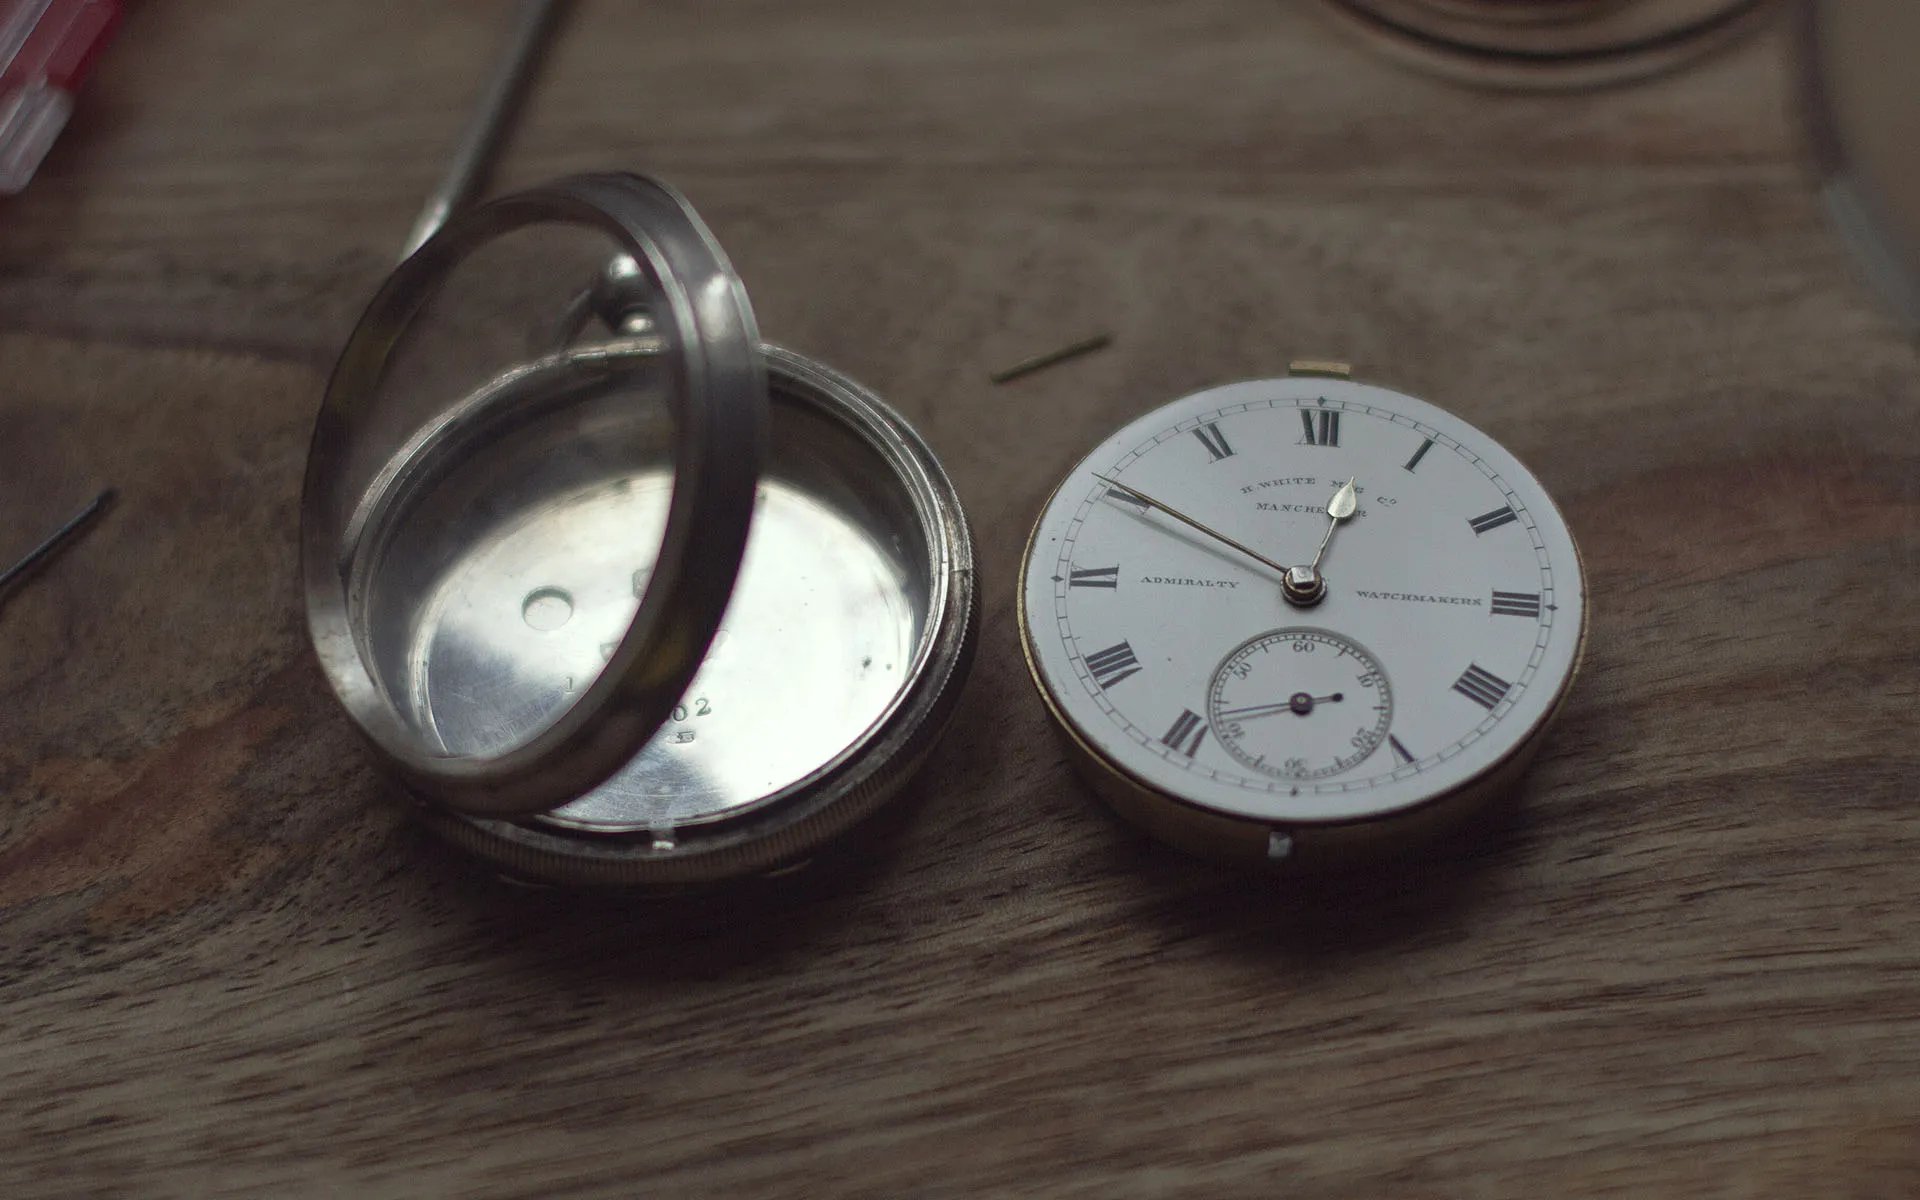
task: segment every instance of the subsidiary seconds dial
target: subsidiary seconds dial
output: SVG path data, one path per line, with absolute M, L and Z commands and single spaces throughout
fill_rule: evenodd
M 1063 480 L 1038 519 L 1022 570 L 1020 622 L 1034 679 L 1081 765 L 1104 797 L 1160 835 L 1197 850 L 1297 856 L 1334 828 L 1345 843 L 1356 828 L 1442 807 L 1463 808 L 1506 785 L 1538 744 L 1574 676 L 1584 643 L 1586 611 L 1582 566 L 1569 529 L 1538 480 L 1490 437 L 1432 403 L 1321 372 L 1214 387 L 1147 413 L 1107 437 Z
M 1340 774 L 1364 761 L 1388 738 L 1393 709 L 1391 688 L 1381 667 L 1365 649 L 1349 639 L 1315 628 L 1290 628 L 1255 636 L 1232 652 L 1215 673 L 1208 695 L 1207 720 L 1223 747 L 1235 760 L 1263 774 L 1286 780 L 1314 780 Z

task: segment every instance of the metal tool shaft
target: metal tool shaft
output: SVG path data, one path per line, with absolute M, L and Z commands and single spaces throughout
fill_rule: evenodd
M 504 140 L 535 67 L 566 0 L 522 0 L 506 49 L 486 82 L 444 178 L 427 201 L 405 243 L 400 260 L 408 258 L 444 224 L 452 214 L 473 200 L 484 186 L 491 163 Z
M 0 575 L 0 593 L 4 593 L 8 587 L 48 558 L 103 510 L 114 497 L 114 490 L 110 488 L 101 493 L 89 504 L 52 533 L 40 544 Z
M 1111 336 L 1103 333 L 1085 338 L 1055 350 L 1040 354 L 993 373 L 988 377 L 995 385 L 1004 384 L 1077 357 L 1103 349 L 1111 344 Z

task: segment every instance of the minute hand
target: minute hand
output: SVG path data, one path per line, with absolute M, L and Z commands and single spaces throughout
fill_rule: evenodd
M 1275 571 L 1284 574 L 1287 568 L 1233 539 L 1211 528 L 1197 520 L 1136 489 L 1095 472 L 1095 477 L 1113 488 L 1126 493 L 1141 502 L 1158 510 Z

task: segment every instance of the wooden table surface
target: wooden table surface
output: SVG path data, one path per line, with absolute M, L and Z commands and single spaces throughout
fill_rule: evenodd
M 640 906 L 510 887 L 424 836 L 371 768 L 312 663 L 294 574 L 298 482 L 325 371 L 439 171 L 511 9 L 509 3 L 138 4 L 39 181 L 0 210 L 0 554 L 24 547 L 107 482 L 122 499 L 87 539 L 0 609 L 0 1194 L 1411 1196 L 1666 1195 L 1912 1197 L 1920 1179 L 1920 368 L 1830 233 L 1801 163 L 1780 39 L 1770 33 L 1666 80 L 1558 98 L 1477 93 L 1389 66 L 1300 4 L 1258 0 L 581 3 L 502 167 L 502 185 L 613 165 L 662 174 L 699 204 L 745 277 L 766 332 L 875 386 L 925 433 L 971 507 L 987 584 L 982 649 L 957 723 L 914 786 L 920 804 L 872 861 L 781 895 Z M 1176 858 L 1119 827 L 1070 772 L 1020 660 L 1012 594 L 1023 534 L 1054 481 L 1107 430 L 1166 399 L 1312 355 L 1352 359 L 1363 376 L 1434 398 L 1503 440 L 1558 496 L 1588 556 L 1593 617 L 1588 665 L 1508 827 L 1456 860 L 1396 868 L 1325 894 L 1273 888 Z M 1112 350 L 1000 388 L 989 369 L 1102 329 Z

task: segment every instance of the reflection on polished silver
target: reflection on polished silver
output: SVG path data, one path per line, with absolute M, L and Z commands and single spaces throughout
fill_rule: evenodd
M 735 597 L 699 673 L 662 729 L 608 782 L 550 813 L 518 822 L 427 811 L 435 830 L 518 875 L 572 884 L 665 884 L 699 882 L 765 870 L 800 857 L 868 815 L 897 791 L 947 723 L 972 649 L 977 609 L 970 537 L 953 487 L 917 435 L 869 391 L 807 359 L 769 346 L 766 351 L 772 401 L 770 455 Z M 447 605 L 464 627 L 437 626 L 451 646 L 486 644 L 487 655 L 458 654 L 443 673 L 423 672 L 424 700 L 446 733 L 449 723 L 469 737 L 492 737 L 497 711 L 537 711 L 563 694 L 570 677 L 597 669 L 607 630 L 624 620 L 627 584 L 644 582 L 650 563 L 630 550 L 573 575 L 545 577 L 534 591 L 516 546 L 500 548 L 494 603 Z M 622 489 L 589 500 L 580 519 L 609 520 L 640 536 L 606 541 L 622 548 L 654 545 L 666 501 L 666 473 L 637 472 Z M 521 664 L 512 675 L 521 705 L 503 704 L 495 675 L 504 661 Z
M 491 202 L 458 215 L 390 275 L 343 351 L 315 429 L 303 498 L 302 543 L 310 628 L 323 671 L 386 766 L 418 793 L 464 811 L 520 815 L 548 810 L 610 778 L 669 717 L 700 664 L 729 598 L 750 523 L 765 434 L 766 382 L 752 313 L 723 254 L 686 202 L 668 187 L 632 175 L 581 176 Z M 457 307 L 470 289 L 447 282 L 472 261 L 548 231 L 586 238 L 601 262 L 623 255 L 638 268 L 629 287 L 646 296 L 657 330 L 580 345 L 505 366 L 472 386 L 447 376 L 496 349 L 500 333 L 541 314 L 482 311 L 458 329 L 459 337 L 417 371 L 410 354 L 430 341 L 441 306 Z M 622 520 L 649 507 L 670 477 L 645 587 L 594 573 L 611 552 L 597 542 Z M 516 638 L 558 619 L 560 595 L 540 591 L 559 588 L 580 627 L 594 626 L 606 653 L 593 663 L 540 664 Z M 488 608 L 506 586 L 520 588 L 510 623 Z M 613 538 L 630 555 L 630 533 Z
M 609 259 L 587 294 L 590 310 L 606 327 L 622 335 L 635 336 L 651 332 L 655 325 L 650 309 L 651 300 L 644 273 L 634 259 L 625 254 Z
M 1911 334 L 1920 333 L 1920 152 L 1912 133 L 1920 116 L 1920 75 L 1912 67 L 1913 49 L 1920 44 L 1920 7 L 1911 0 L 1802 0 L 1798 16 L 1803 101 L 1822 178 L 1822 189 L 1832 215 L 1876 287 L 1896 309 Z
M 786 868 L 851 828 L 897 792 L 947 723 L 971 654 L 978 617 L 970 536 L 953 488 L 920 438 L 876 396 L 820 364 L 759 342 L 747 300 L 719 248 L 678 193 L 637 176 L 585 176 L 496 201 L 455 218 L 391 275 L 344 351 L 317 424 L 303 503 L 303 557 L 313 640 L 331 684 L 384 763 L 423 800 L 422 819 L 447 838 L 525 879 L 584 884 L 676 886 Z
M 775 477 L 762 481 L 760 506 L 732 603 L 705 661 L 670 723 L 631 763 L 599 789 L 542 818 L 550 824 L 587 829 L 663 831 L 729 814 L 802 779 L 850 745 L 892 704 L 913 664 L 931 585 L 928 556 L 915 551 L 922 536 L 913 524 L 893 524 L 900 514 L 849 509 L 827 501 L 820 481 Z M 819 452 L 822 459 L 855 459 L 865 448 L 832 445 L 839 431 L 808 416 L 789 422 L 776 411 L 776 429 L 791 425 L 803 451 Z M 574 630 L 555 629 L 547 642 L 564 643 L 585 659 L 597 653 L 597 632 L 576 621 Z M 657 527 L 664 515 L 665 487 L 635 494 L 650 510 L 627 522 L 631 528 Z M 845 469 L 871 469 L 873 464 L 848 461 Z

